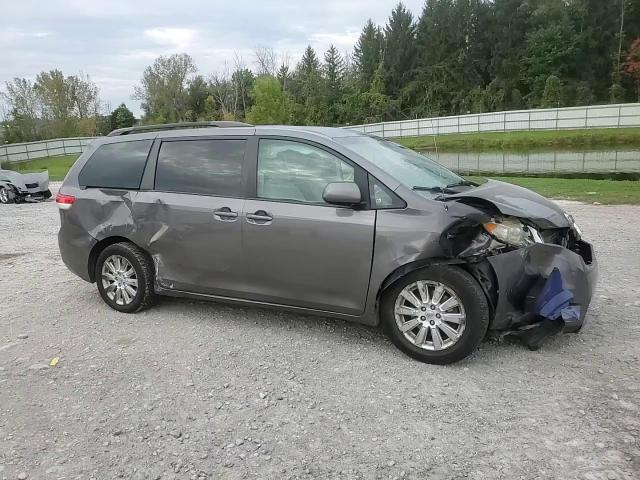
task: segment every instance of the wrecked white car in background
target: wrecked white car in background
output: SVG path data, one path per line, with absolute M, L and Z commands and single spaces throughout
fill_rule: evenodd
M 49 189 L 49 176 L 48 172 L 30 173 L 20 173 L 15 171 L 0 169 L 0 203 L 2 204 L 43 201 L 51 197 L 51 193 Z

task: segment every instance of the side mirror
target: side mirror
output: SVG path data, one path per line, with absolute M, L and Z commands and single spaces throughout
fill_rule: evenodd
M 325 188 L 323 194 L 323 200 L 327 203 L 334 205 L 345 206 L 351 206 L 360 205 L 362 202 L 362 195 L 360 189 L 356 183 L 350 182 L 335 182 L 333 183 L 329 183 Z

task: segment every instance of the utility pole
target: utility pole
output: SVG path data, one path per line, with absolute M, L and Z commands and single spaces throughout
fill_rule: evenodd
M 619 42 L 619 46 L 617 59 L 616 78 L 618 77 L 620 71 L 622 51 L 624 31 L 625 9 L 625 0 L 620 0 L 621 9 L 620 14 L 620 19 Z

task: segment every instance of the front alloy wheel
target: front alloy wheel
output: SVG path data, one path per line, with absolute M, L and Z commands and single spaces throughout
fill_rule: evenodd
M 380 313 L 383 326 L 395 345 L 409 355 L 423 362 L 437 364 L 446 364 L 455 362 L 468 356 L 477 348 L 486 333 L 489 322 L 489 308 L 485 294 L 479 284 L 471 274 L 459 267 L 447 265 L 437 265 L 414 271 L 401 278 L 383 293 Z
M 408 341 L 420 348 L 431 351 L 438 351 L 445 350 L 456 344 L 464 333 L 466 316 L 464 308 L 456 293 L 450 288 L 439 282 L 426 280 L 412 283 L 404 288 L 399 294 L 395 303 L 395 320 L 398 327 Z
M 13 197 L 12 192 L 11 192 L 5 187 L 0 187 L 0 203 L 3 204 L 8 204 L 13 202 Z

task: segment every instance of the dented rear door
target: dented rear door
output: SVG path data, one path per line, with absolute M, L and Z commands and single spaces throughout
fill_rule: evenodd
M 233 296 L 240 290 L 242 272 L 240 268 L 242 255 L 240 214 L 243 210 L 244 172 L 246 145 L 246 138 L 194 138 L 163 139 L 158 148 L 157 161 L 152 189 L 138 192 L 135 201 L 135 223 L 143 232 L 147 249 L 153 256 L 157 271 L 157 283 L 163 288 L 207 294 Z

